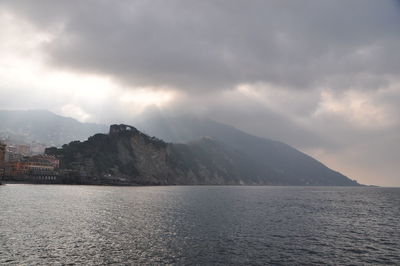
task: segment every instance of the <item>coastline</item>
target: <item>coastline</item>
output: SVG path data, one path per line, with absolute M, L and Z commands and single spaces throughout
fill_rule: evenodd
M 191 187 L 196 186 L 203 187 L 207 186 L 220 187 L 224 186 L 243 187 L 311 187 L 343 187 L 356 188 L 354 187 L 363 188 L 379 188 L 382 186 L 377 186 L 365 185 L 361 184 L 357 186 L 353 186 L 345 185 L 341 186 L 333 185 L 334 186 L 326 185 L 306 185 L 308 186 L 300 185 L 286 185 L 280 184 L 282 185 L 276 184 L 246 184 L 240 185 L 242 184 L 148 184 L 126 183 L 105 183 L 97 182 L 73 183 L 51 182 L 39 182 L 17 181 L 2 181 L 1 185 L 14 184 L 37 185 L 60 185 L 83 186 L 99 186 L 122 187 L 158 187 L 163 186 L 167 187 L 186 186 Z

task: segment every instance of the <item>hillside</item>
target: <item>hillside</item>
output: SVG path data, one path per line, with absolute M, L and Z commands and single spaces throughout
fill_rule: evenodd
M 261 165 L 244 152 L 236 150 L 216 140 L 209 138 L 205 138 L 186 144 L 178 144 L 168 143 L 145 134 L 133 127 L 122 125 L 112 125 L 109 134 L 97 134 L 82 142 L 76 141 L 65 145 L 61 149 L 51 148 L 46 150 L 48 154 L 56 155 L 61 161 L 61 168 L 76 178 L 79 183 L 155 185 L 289 185 L 359 185 L 342 175 L 326 168 L 326 175 L 314 179 L 310 178 L 306 179 L 302 178 L 295 180 L 290 176 L 267 165 Z
M 157 136 L 167 141 L 174 142 L 186 142 L 194 139 L 198 139 L 204 136 L 208 136 L 230 148 L 242 152 L 250 160 L 256 169 L 260 169 L 261 174 L 266 169 L 272 170 L 280 175 L 285 180 L 280 183 L 295 185 L 314 185 L 318 184 L 331 185 L 352 185 L 353 181 L 341 174 L 330 169 L 320 162 L 308 155 L 284 143 L 251 135 L 235 128 L 209 119 L 204 119 L 189 117 L 172 117 L 156 115 L 150 115 L 138 123 L 138 127 L 143 130 L 148 134 Z

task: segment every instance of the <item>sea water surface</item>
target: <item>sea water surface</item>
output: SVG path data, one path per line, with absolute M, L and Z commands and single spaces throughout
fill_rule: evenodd
M 0 264 L 48 265 L 67 264 L 97 265 L 102 264 L 242 264 L 278 265 L 349 264 L 357 265 L 400 264 L 400 189 L 395 188 L 337 187 L 260 187 L 214 186 L 128 187 L 74 186 L 43 185 L 0 185 Z

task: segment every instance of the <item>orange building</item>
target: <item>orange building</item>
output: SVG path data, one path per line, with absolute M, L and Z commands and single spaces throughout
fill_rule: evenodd
M 52 172 L 59 167 L 59 160 L 52 156 L 46 155 L 37 155 L 35 156 L 27 157 L 23 157 L 21 160 L 8 162 L 7 167 L 8 171 L 8 175 L 13 176 L 22 176 L 36 173 L 41 172 Z
M 42 154 L 38 155 L 37 155 L 30 157 L 32 161 L 40 162 L 45 163 L 49 163 L 54 169 L 58 169 L 59 167 L 59 160 L 54 156 Z
M 12 161 L 7 164 L 8 168 L 7 166 L 8 171 L 7 174 L 11 176 L 19 176 L 27 174 L 29 169 L 28 168 L 28 164 L 27 166 L 26 162 L 20 161 Z

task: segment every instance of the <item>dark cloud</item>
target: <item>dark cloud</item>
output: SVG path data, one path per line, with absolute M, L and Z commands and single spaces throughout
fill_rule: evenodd
M 107 74 L 129 86 L 166 86 L 187 90 L 211 90 L 231 88 L 240 83 L 265 82 L 297 88 L 307 88 L 319 85 L 328 85 L 340 87 L 373 82 L 384 85 L 387 78 L 399 75 L 400 65 L 398 26 L 400 22 L 399 7 L 396 1 L 372 1 L 353 0 L 344 2 L 311 0 L 287 1 L 278 0 L 264 1 L 169 1 L 10 1 L 2 4 L 9 9 L 36 24 L 39 29 L 53 31 L 54 39 L 44 47 L 53 64 L 75 70 Z

